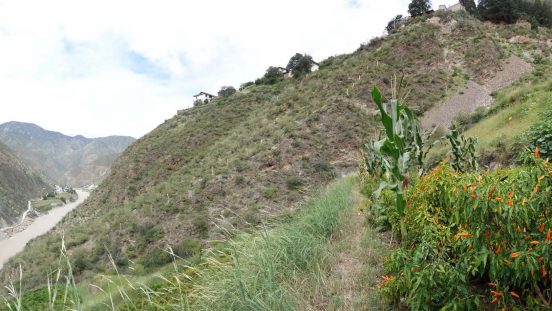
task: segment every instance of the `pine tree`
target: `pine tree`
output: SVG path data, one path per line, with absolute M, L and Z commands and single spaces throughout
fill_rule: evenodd
M 411 16 L 416 16 L 421 15 L 425 13 L 431 9 L 431 4 L 429 0 L 412 0 L 412 1 L 409 5 L 409 9 L 408 11 Z

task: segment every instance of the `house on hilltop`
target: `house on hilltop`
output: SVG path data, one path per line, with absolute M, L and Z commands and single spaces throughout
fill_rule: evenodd
M 204 92 L 200 92 L 199 94 L 193 96 L 195 101 L 199 100 L 209 102 L 214 98 L 217 96 Z
M 290 78 L 292 75 L 291 70 L 283 67 L 277 67 L 280 72 L 281 73 L 286 77 Z
M 293 77 L 293 69 L 289 69 L 284 67 L 277 67 L 280 72 L 281 73 L 285 76 L 283 77 L 289 78 Z M 311 71 L 316 71 L 319 69 L 320 65 L 319 63 L 313 60 L 311 60 Z
M 464 6 L 460 3 L 455 3 L 457 4 L 452 5 L 447 8 L 447 6 L 445 5 L 440 5 L 438 11 L 447 11 L 454 12 L 465 11 L 465 10 Z

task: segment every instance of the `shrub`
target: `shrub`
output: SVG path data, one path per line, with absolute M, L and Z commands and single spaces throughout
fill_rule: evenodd
M 311 56 L 305 54 L 305 55 L 298 53 L 291 57 L 285 69 L 291 70 L 294 78 L 298 78 L 310 72 L 313 64 L 313 60 Z
M 239 90 L 241 91 L 249 87 L 250 86 L 255 85 L 255 82 L 249 81 L 251 82 L 247 82 L 240 85 Z
M 530 150 L 535 150 L 538 146 L 539 152 L 541 157 L 545 159 L 552 159 L 552 112 L 548 111 L 544 116 L 539 122 L 531 127 L 523 136 L 528 141 Z
M 274 186 L 269 186 L 263 190 L 263 195 L 266 199 L 270 199 L 272 200 L 276 199 L 276 198 L 278 194 L 278 188 Z
M 149 269 L 159 267 L 169 263 L 173 260 L 173 257 L 166 251 L 161 249 L 155 248 L 147 253 L 144 258 L 143 263 L 144 268 Z
M 416 16 L 424 14 L 431 9 L 430 1 L 428 0 L 412 0 L 410 4 L 409 3 L 408 11 L 411 16 Z
M 232 86 L 222 86 L 218 93 L 218 96 L 223 97 L 227 97 L 233 95 L 235 92 L 236 94 L 236 89 Z
M 270 85 L 274 84 L 284 79 L 283 73 L 279 70 L 281 69 L 272 66 L 267 69 L 265 74 L 263 77 L 263 82 Z
M 200 241 L 193 239 L 186 239 L 186 238 L 183 240 L 178 244 L 172 247 L 174 253 L 178 256 L 182 258 L 186 258 L 191 257 L 197 254 L 201 251 L 202 245 Z
M 297 190 L 301 188 L 303 184 L 303 183 L 299 178 L 295 177 L 290 177 L 286 182 L 287 188 L 290 190 Z

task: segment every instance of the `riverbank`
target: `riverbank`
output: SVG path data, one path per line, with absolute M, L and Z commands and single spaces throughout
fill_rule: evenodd
M 77 190 L 78 195 L 78 199 L 74 202 L 69 203 L 63 206 L 52 209 L 47 213 L 34 218 L 26 217 L 20 224 L 10 228 L 8 228 L 0 232 L 0 256 L 0 269 L 12 257 L 24 249 L 24 248 L 29 241 L 37 237 L 46 233 L 54 227 L 58 222 L 62 220 L 64 216 L 79 205 L 89 196 L 89 192 Z

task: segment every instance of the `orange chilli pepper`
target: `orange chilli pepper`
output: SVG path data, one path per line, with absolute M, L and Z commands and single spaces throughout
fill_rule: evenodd
M 468 238 L 472 236 L 471 234 L 467 233 L 458 233 L 457 236 L 460 237 Z
M 535 245 L 537 245 L 541 242 L 537 241 L 531 241 L 530 244 Z
M 552 232 L 552 230 L 549 228 L 547 232 L 546 239 L 546 241 L 550 241 Z
M 491 294 L 495 296 L 496 297 L 502 297 L 503 295 L 502 293 L 495 291 L 491 290 Z
M 543 222 L 539 227 L 538 229 L 540 233 L 541 232 L 542 233 L 545 229 L 545 225 Z
M 535 157 L 538 159 L 540 159 L 539 149 L 537 146 L 535 149 Z
M 548 274 L 547 270 L 546 270 L 544 265 L 542 265 L 541 268 L 541 274 L 542 278 L 546 278 Z
M 516 293 L 517 292 L 512 291 L 511 290 L 510 295 L 518 299 L 521 297 Z
M 488 282 L 490 283 L 486 283 L 490 286 L 491 286 L 495 287 L 497 284 L 493 282 Z
M 518 257 L 520 253 L 519 252 L 515 252 L 510 254 L 511 258 L 517 258 Z

